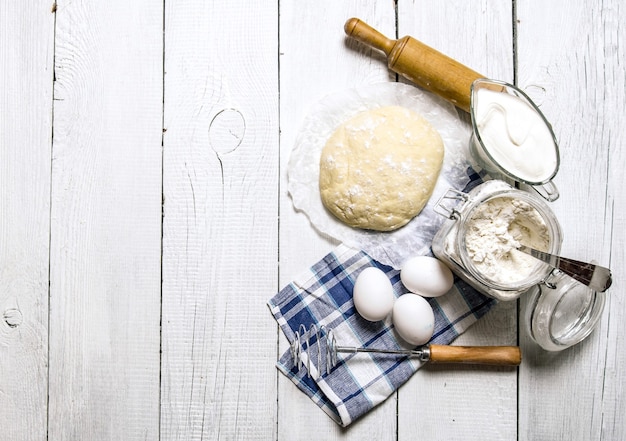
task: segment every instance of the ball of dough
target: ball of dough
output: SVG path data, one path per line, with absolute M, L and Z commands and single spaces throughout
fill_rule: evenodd
M 432 194 L 443 163 L 444 147 L 441 137 L 434 127 L 419 114 L 406 108 L 398 106 L 389 106 L 370 110 L 360 113 L 340 126 L 330 137 L 321 153 L 319 186 L 323 205 L 337 218 L 352 227 L 381 231 L 390 231 L 400 228 L 421 212 Z

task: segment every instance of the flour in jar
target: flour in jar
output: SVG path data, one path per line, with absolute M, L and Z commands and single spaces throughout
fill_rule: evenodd
M 527 202 L 507 197 L 498 197 L 489 200 L 476 208 L 472 216 L 468 221 L 465 239 L 466 250 L 475 267 L 486 279 L 502 285 L 511 285 L 527 279 L 541 263 L 534 258 L 518 250 L 520 243 L 542 251 L 548 251 L 550 243 L 550 233 L 547 226 L 539 212 Z

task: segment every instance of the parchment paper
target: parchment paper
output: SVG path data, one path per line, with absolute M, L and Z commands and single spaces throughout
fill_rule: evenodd
M 327 96 L 314 106 L 305 120 L 294 145 L 287 168 L 288 191 L 295 209 L 306 214 L 315 229 L 351 247 L 362 250 L 378 261 L 399 269 L 405 260 L 413 256 L 426 254 L 429 250 L 434 235 L 445 219 L 433 211 L 434 205 L 449 188 L 462 189 L 469 181 L 467 170 L 470 165 L 469 145 L 470 127 L 461 121 L 455 107 L 435 95 L 413 86 L 400 83 L 378 83 Z M 381 232 L 352 228 L 341 222 L 326 210 L 322 203 L 319 190 L 319 168 L 321 152 L 328 139 L 338 126 L 360 112 L 389 105 L 403 106 L 422 114 L 439 132 L 445 144 L 444 163 L 432 196 L 422 212 L 403 227 L 391 232 Z

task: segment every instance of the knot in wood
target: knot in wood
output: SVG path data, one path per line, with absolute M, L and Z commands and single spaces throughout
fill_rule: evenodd
M 20 310 L 16 308 L 10 308 L 5 310 L 3 314 L 3 318 L 5 322 L 9 327 L 13 328 L 17 327 L 21 324 L 23 320 L 23 316 Z
M 239 110 L 232 108 L 228 108 L 220 111 L 214 116 L 209 125 L 209 139 L 211 147 L 217 154 L 224 154 L 232 152 L 241 145 L 246 129 L 246 123 L 242 114 Z

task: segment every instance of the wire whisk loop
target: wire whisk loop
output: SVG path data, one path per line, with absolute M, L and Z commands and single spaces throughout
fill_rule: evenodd
M 295 337 L 290 347 L 290 352 L 294 363 L 300 371 L 305 366 L 309 378 L 315 373 L 315 377 L 330 373 L 337 363 L 337 348 L 336 339 L 331 329 L 324 326 L 310 325 L 308 332 L 304 324 L 300 324 L 298 331 L 295 332 Z M 315 358 L 312 356 L 311 347 L 316 344 Z M 324 367 L 325 371 L 319 369 Z
M 311 325 L 308 330 L 305 325 L 301 324 L 295 334 L 295 338 L 291 345 L 290 350 L 294 365 L 300 370 L 305 367 L 307 371 L 307 375 L 316 379 L 325 374 L 329 374 L 338 363 L 338 353 L 366 353 L 383 354 L 397 356 L 418 357 L 420 361 L 428 361 L 430 354 L 430 350 L 427 346 L 414 349 L 382 349 L 367 347 L 338 346 L 333 329 L 325 326 Z M 317 349 L 310 350 L 315 344 Z

